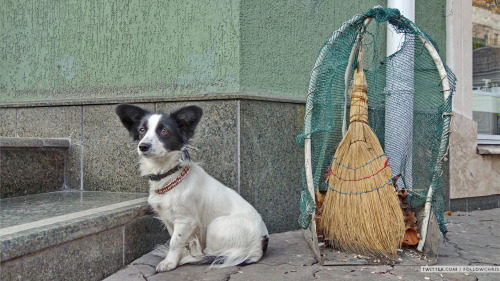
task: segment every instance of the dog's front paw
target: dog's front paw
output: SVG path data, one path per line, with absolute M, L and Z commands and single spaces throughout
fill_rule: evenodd
M 169 261 L 165 259 L 158 264 L 156 268 L 156 272 L 163 272 L 170 271 L 176 268 L 177 267 L 177 263 L 170 261 Z

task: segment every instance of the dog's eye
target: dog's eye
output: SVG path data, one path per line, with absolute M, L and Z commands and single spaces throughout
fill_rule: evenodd
M 146 129 L 145 127 L 141 127 L 139 130 L 140 135 L 141 134 L 145 134 L 147 130 Z
M 161 135 L 167 135 L 169 133 L 167 129 L 163 128 L 160 132 Z

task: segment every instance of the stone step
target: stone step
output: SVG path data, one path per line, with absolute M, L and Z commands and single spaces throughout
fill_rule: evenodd
M 60 191 L 47 193 L 0 199 L 0 254 L 1 280 L 101 280 L 142 255 L 152 250 L 156 244 L 164 243 L 168 239 L 168 235 L 158 220 L 154 218 L 147 204 L 147 194 L 82 191 Z
M 0 137 L 0 177 L 1 181 L 0 198 L 19 196 L 53 191 L 63 189 L 66 161 L 68 150 L 70 146 L 70 139 L 56 138 L 31 138 L 9 137 Z

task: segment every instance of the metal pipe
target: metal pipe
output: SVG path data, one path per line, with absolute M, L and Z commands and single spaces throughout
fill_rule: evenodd
M 407 44 L 405 47 L 405 55 L 409 55 L 412 58 L 405 60 L 404 67 L 412 71 L 400 71 L 402 66 L 396 64 L 397 59 L 392 62 L 390 56 L 397 56 L 397 52 L 400 51 L 405 39 L 405 34 L 396 32 L 392 25 L 388 24 L 387 31 L 387 74 L 385 91 L 386 95 L 385 122 L 385 143 L 384 148 L 385 152 L 390 159 L 390 165 L 392 170 L 393 176 L 400 174 L 402 175 L 396 183 L 398 187 L 411 189 L 413 187 L 412 168 L 413 124 L 413 119 L 414 73 L 413 68 L 414 62 L 413 58 L 414 50 L 414 46 Z M 413 22 L 415 19 L 415 0 L 388 0 L 388 7 L 400 10 L 401 14 Z M 411 40 L 406 43 L 414 42 L 415 41 Z

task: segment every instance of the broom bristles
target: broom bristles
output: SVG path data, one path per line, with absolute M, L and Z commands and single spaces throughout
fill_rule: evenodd
M 396 258 L 398 249 L 404 237 L 404 220 L 398 199 L 391 181 L 392 174 L 388 162 L 377 137 L 368 124 L 368 112 L 366 92 L 366 79 L 363 73 L 355 71 L 353 91 L 351 98 L 350 125 L 346 134 L 336 150 L 328 181 L 330 187 L 324 199 L 320 224 L 325 234 L 326 239 L 331 241 L 332 245 L 340 250 L 373 256 Z

